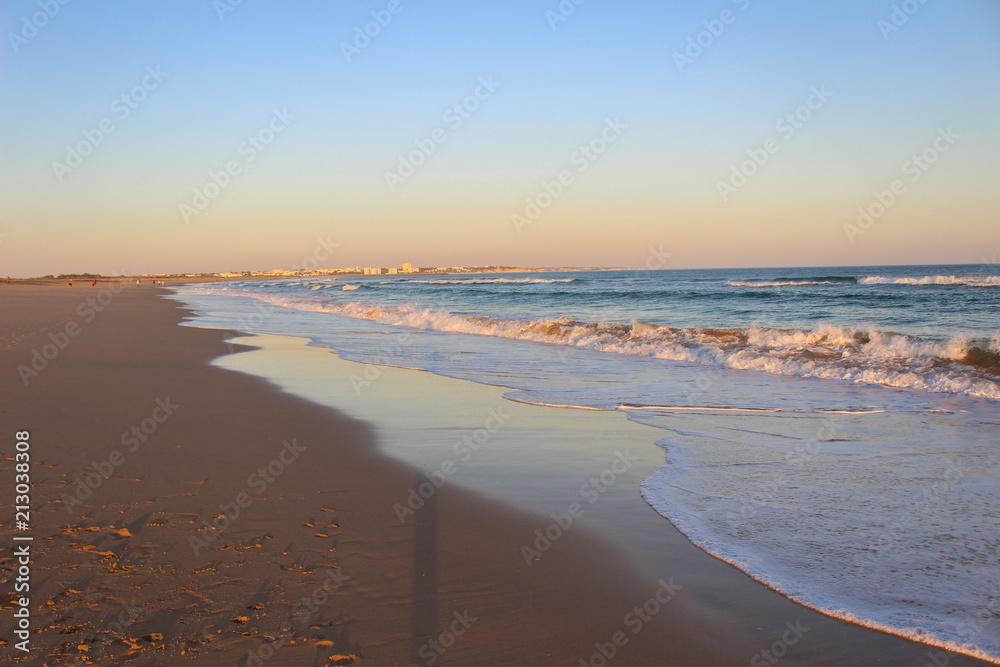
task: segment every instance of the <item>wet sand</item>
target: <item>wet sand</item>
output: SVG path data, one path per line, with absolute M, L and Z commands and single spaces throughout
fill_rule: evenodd
M 518 547 L 549 519 L 445 483 L 403 524 L 389 510 L 426 479 L 423 472 L 381 453 L 374 426 L 280 390 L 267 380 L 210 365 L 210 361 L 233 350 L 230 333 L 176 326 L 184 313 L 161 290 L 128 284 L 0 285 L 5 443 L 19 430 L 31 431 L 32 492 L 31 652 L 16 651 L 9 604 L 1 617 L 3 659 L 25 664 L 365 665 L 715 665 L 776 664 L 759 653 L 796 636 L 785 624 L 798 622 L 809 631 L 780 648 L 782 664 L 931 664 L 932 654 L 954 666 L 981 663 L 827 618 L 788 601 L 685 542 L 671 527 L 665 580 L 634 564 L 597 530 L 566 530 L 558 544 L 529 566 Z M 3 592 L 11 593 L 15 568 L 8 536 L 3 557 Z M 0 486 L 12 494 L 14 461 L 0 464 Z M 0 522 L 7 536 L 13 531 L 11 511 Z M 380 406 L 391 422 L 393 405 Z

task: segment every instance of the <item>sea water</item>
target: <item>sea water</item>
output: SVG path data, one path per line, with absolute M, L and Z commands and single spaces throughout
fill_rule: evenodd
M 625 411 L 635 421 L 664 429 L 665 464 L 641 487 L 644 499 L 700 547 L 795 600 L 829 614 L 933 644 L 1000 661 L 1000 298 L 1000 271 L 987 265 L 675 271 L 608 271 L 330 277 L 200 284 L 182 289 L 177 297 L 200 313 L 193 325 L 305 337 L 353 361 L 404 367 L 508 388 L 507 399 L 548 406 Z

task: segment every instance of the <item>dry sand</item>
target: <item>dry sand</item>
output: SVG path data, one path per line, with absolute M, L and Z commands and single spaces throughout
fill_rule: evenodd
M 10 600 L 17 565 L 7 537 L 2 558 L 4 606 L 0 660 L 20 664 L 171 665 L 602 665 L 594 644 L 610 645 L 627 612 L 657 595 L 660 584 L 630 571 L 614 548 L 584 531 L 566 532 L 560 547 L 528 569 L 515 546 L 540 525 L 538 518 L 446 484 L 411 522 L 401 526 L 386 510 L 423 479 L 416 470 L 378 453 L 370 426 L 276 390 L 268 382 L 207 364 L 228 351 L 226 332 L 177 327 L 183 312 L 157 288 L 80 285 L 0 285 L 4 452 L 11 452 L 15 431 L 30 430 L 32 464 L 31 652 L 15 650 Z M 726 601 L 697 599 L 698 590 L 685 589 L 620 648 L 608 665 L 745 665 L 773 640 L 751 640 L 711 617 L 710 608 Z M 926 664 L 935 650 L 823 617 L 787 601 L 789 616 L 761 618 L 759 624 L 777 628 L 788 618 L 802 617 L 810 629 L 810 642 L 781 664 Z M 30 365 L 35 350 L 54 357 L 25 384 L 17 368 Z M 0 488 L 11 498 L 15 463 L 6 455 L 0 466 Z M 5 536 L 14 533 L 12 510 L 0 517 Z M 740 597 L 747 619 L 756 614 L 754 600 Z M 980 663 L 944 653 L 949 665 Z M 777 595 L 755 584 L 760 601 Z M 214 519 L 217 530 L 197 532 Z

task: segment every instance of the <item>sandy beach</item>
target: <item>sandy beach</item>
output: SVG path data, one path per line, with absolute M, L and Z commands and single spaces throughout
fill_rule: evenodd
M 663 574 L 631 563 L 615 543 L 594 529 L 566 530 L 557 546 L 529 566 L 519 548 L 548 518 L 486 498 L 454 484 L 444 484 L 403 523 L 390 510 L 427 479 L 421 471 L 383 453 L 375 425 L 290 394 L 264 379 L 209 364 L 215 358 L 252 349 L 226 342 L 234 333 L 177 326 L 184 314 L 161 288 L 104 282 L 92 285 L 0 285 L 5 440 L 11 453 L 16 431 L 30 432 L 31 496 L 30 652 L 18 651 L 11 605 L 4 605 L 2 660 L 27 665 L 566 665 L 968 665 L 984 663 L 835 620 L 790 602 L 690 544 L 640 500 L 622 522 L 663 530 L 672 551 L 663 554 Z M 12 592 L 16 569 L 13 509 L 0 522 L 7 537 L 2 562 L 5 592 Z M 3 488 L 13 494 L 15 460 L 7 453 L 0 469 Z M 375 410 L 393 421 L 393 404 L 371 396 Z M 289 354 L 323 354 L 297 343 Z
M 334 667 L 737 667 L 1000 667 L 1000 198 L 993 184 L 1000 131 L 1000 13 L 997 2 L 506 2 L 90 2 L 5 0 L 3 10 L 0 218 L 0 667 Z

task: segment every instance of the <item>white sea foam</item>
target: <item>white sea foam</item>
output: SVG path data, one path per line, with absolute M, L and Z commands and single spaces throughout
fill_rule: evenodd
M 735 287 L 759 288 L 774 287 L 806 287 L 830 285 L 843 286 L 858 285 L 898 285 L 921 286 L 958 286 L 981 287 L 1000 287 L 1000 276 L 987 276 L 983 277 L 967 276 L 940 276 L 906 277 L 895 277 L 869 276 L 860 278 L 856 281 L 847 278 L 833 279 L 820 278 L 786 279 L 756 281 L 752 280 L 731 280 L 726 282 L 726 286 Z
M 960 362 L 972 348 L 972 342 L 963 338 L 937 341 L 878 331 L 870 328 L 844 328 L 826 325 L 810 330 L 778 330 L 755 326 L 744 329 L 718 330 L 670 328 L 636 321 L 630 325 L 579 322 L 566 318 L 539 320 L 515 320 L 467 316 L 409 306 L 378 306 L 297 299 L 270 294 L 247 294 L 278 306 L 328 313 L 385 324 L 437 331 L 473 334 L 562 345 L 607 352 L 721 366 L 738 370 L 753 370 L 778 375 L 837 380 L 899 388 L 1000 399 L 1000 377 Z
M 817 281 L 805 280 L 800 281 L 791 280 L 787 281 L 728 281 L 725 285 L 733 287 L 795 287 L 808 286 L 831 285 L 838 285 L 851 284 L 844 281 L 821 280 Z
M 342 291 L 355 291 L 359 289 L 360 288 L 360 284 L 346 284 L 342 286 Z
M 908 277 L 891 278 L 879 276 L 871 276 L 860 279 L 858 284 L 867 285 L 903 285 L 924 286 L 935 285 L 939 286 L 948 285 L 979 287 L 1000 287 L 1000 276 L 973 277 L 949 276 L 925 276 L 920 278 Z
M 1000 583 L 998 522 L 1000 461 L 990 425 L 966 424 L 960 436 L 955 434 L 957 416 L 885 412 L 879 414 L 787 417 L 672 414 L 669 425 L 678 435 L 661 441 L 670 462 L 642 484 L 641 493 L 651 506 L 674 523 L 694 543 L 796 601 L 839 618 L 1000 664 Z

